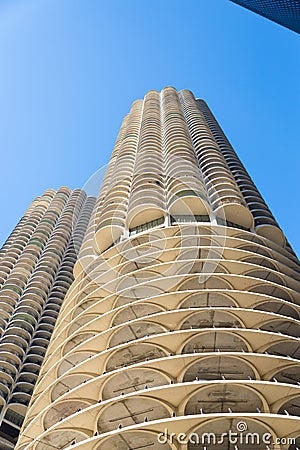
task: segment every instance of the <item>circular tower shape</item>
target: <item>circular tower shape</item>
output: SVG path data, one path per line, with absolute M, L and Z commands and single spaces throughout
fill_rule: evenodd
M 149 91 L 143 101 L 135 102 L 128 116 L 124 119 L 74 272 L 75 280 L 64 301 L 17 446 L 17 450 L 75 449 L 80 450 L 179 450 L 258 450 L 262 449 L 295 450 L 299 444 L 299 334 L 300 266 L 274 218 L 205 103 L 195 99 L 190 91 L 178 92 L 169 86 L 161 92 Z M 232 434 L 239 437 L 235 443 Z

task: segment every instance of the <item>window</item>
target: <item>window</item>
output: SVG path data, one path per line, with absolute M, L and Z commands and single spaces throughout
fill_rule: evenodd
M 164 223 L 164 217 L 160 217 L 160 218 L 154 220 L 140 225 L 129 230 L 129 236 L 131 236 L 141 232 L 155 227 L 160 225 Z

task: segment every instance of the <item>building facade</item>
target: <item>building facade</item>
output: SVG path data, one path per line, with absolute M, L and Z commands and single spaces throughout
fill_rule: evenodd
M 63 186 L 58 191 L 48 190 L 41 196 L 35 199 L 0 250 L 0 318 L 1 322 L 0 341 L 0 448 L 4 450 L 14 448 L 39 371 L 62 302 L 67 291 L 73 280 L 73 266 L 96 199 L 86 197 L 85 193 L 79 189 L 73 191 Z
M 300 265 L 272 214 L 205 102 L 195 98 L 189 90 L 179 92 L 168 86 L 161 92 L 149 91 L 143 100 L 136 101 L 123 121 L 74 270 L 75 280 L 65 298 L 32 398 L 16 450 L 49 450 L 53 449 L 108 450 L 150 449 L 155 450 L 253 450 L 268 449 L 295 450 L 299 445 L 299 339 Z M 232 442 L 231 433 L 237 433 L 239 441 Z
M 231 1 L 252 11 L 283 26 L 290 29 L 295 32 L 300 33 L 300 0 L 231 0 Z

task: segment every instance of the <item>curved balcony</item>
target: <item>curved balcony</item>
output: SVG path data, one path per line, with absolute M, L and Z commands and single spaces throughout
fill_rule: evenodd
M 216 203 L 215 214 L 222 219 L 235 223 L 244 227 L 248 229 L 252 229 L 254 222 L 253 217 L 250 211 L 247 207 L 242 204 L 239 198 L 225 196 L 218 199 Z
M 280 229 L 272 224 L 268 224 L 266 218 L 258 218 L 255 220 L 256 224 L 255 229 L 258 234 L 274 242 L 281 247 L 285 247 L 286 241 L 285 237 L 281 229 Z
M 18 378 L 17 382 L 20 383 L 26 383 L 32 387 L 36 383 L 37 377 L 36 371 L 34 370 L 35 371 L 30 370 L 30 366 L 27 365 L 25 369 L 23 365 L 23 367 L 21 372 Z
M 4 420 L 10 423 L 14 426 L 16 426 L 19 430 L 23 423 L 26 410 L 26 405 L 24 405 L 20 403 L 15 404 L 11 403 L 4 416 Z
M 165 215 L 165 210 L 164 197 L 161 190 L 154 186 L 149 185 L 145 185 L 144 189 L 136 189 L 132 194 L 129 205 L 128 212 L 126 220 L 128 228 L 132 229 L 138 227 L 144 223 L 154 221 Z
M 23 366 L 22 369 L 22 376 L 24 373 L 24 375 L 28 373 L 33 374 L 37 376 L 39 374 L 40 366 L 40 362 L 35 362 L 25 361 Z
M 14 382 L 15 373 L 11 371 L 9 364 L 5 364 L 5 360 L 1 362 L 0 373 L 0 383 L 8 388 L 8 393 Z
M 98 251 L 101 252 L 105 251 L 109 247 L 120 238 L 124 231 L 125 221 L 118 218 L 115 218 L 110 220 L 108 219 L 103 222 L 99 224 L 99 228 L 95 235 L 95 241 Z
M 15 349 L 15 346 L 9 346 L 9 344 L 4 345 L 0 344 L 0 352 L 1 360 L 5 362 L 5 366 L 9 368 L 9 370 L 13 371 L 20 368 L 21 364 L 20 353 L 22 353 L 21 349 L 17 352 Z
M 206 199 L 203 193 L 192 191 L 194 190 L 186 189 L 177 192 L 171 197 L 169 201 L 168 206 L 169 211 L 172 216 L 181 215 L 209 215 L 209 207 Z

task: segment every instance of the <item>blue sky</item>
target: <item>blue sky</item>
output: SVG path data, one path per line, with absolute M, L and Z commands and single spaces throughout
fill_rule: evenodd
M 300 36 L 226 0 L 0 0 L 0 133 L 1 155 L 0 198 L 1 211 L 0 242 L 5 239 L 33 198 L 47 189 L 67 185 L 72 188 L 84 186 L 88 178 L 100 167 L 107 163 L 122 119 L 135 99 L 142 98 L 149 89 L 161 89 L 168 84 L 180 89 L 187 88 L 206 100 L 259 188 L 296 251 L 300 254 L 299 162 L 300 80 Z

